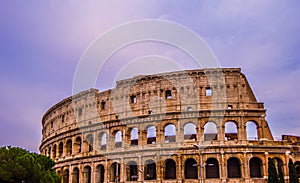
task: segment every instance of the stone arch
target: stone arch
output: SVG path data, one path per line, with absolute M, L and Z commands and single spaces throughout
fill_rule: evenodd
M 217 159 L 213 158 L 209 158 L 206 160 L 205 167 L 206 178 L 219 178 L 219 163 Z
M 131 161 L 127 163 L 126 171 L 127 175 L 127 181 L 137 181 L 138 179 L 138 166 L 136 162 L 135 161 Z
M 67 141 L 65 147 L 66 148 L 65 153 L 66 151 L 66 155 L 72 155 L 72 140 L 70 139 L 68 140 Z
M 112 182 L 116 182 L 118 181 L 119 183 L 120 179 L 120 169 L 121 171 L 120 164 L 117 162 L 115 162 L 111 164 L 110 169 L 110 181 Z
M 195 159 L 193 158 L 190 158 L 186 159 L 186 160 L 184 164 L 184 171 L 185 179 L 198 179 L 198 165 Z
M 93 134 L 88 134 L 86 137 L 86 143 L 87 151 L 89 152 L 93 151 L 94 139 L 94 138 Z
M 156 178 L 156 164 L 154 160 L 147 160 L 144 165 L 144 176 L 145 180 L 155 180 Z
M 105 173 L 105 169 L 104 165 L 100 164 L 98 166 L 97 164 L 95 175 L 95 182 L 100 183 L 104 183 Z
M 184 124 L 184 140 L 192 140 L 196 141 L 197 140 L 196 133 L 197 135 L 196 129 L 196 125 L 192 122 L 188 122 Z
M 62 183 L 69 183 L 69 169 L 65 169 L 63 172 Z
M 238 126 L 236 122 L 234 121 L 227 121 L 225 124 L 225 140 L 233 140 L 238 139 Z
M 61 157 L 63 156 L 63 142 L 60 142 L 58 148 L 58 156 Z
M 116 148 L 122 147 L 122 142 L 123 138 L 122 140 L 122 134 L 121 130 L 118 130 L 114 132 L 115 147 Z
M 218 138 L 218 131 L 216 123 L 211 121 L 209 121 L 205 123 L 204 128 L 204 140 L 207 141 L 217 140 Z
M 47 153 L 50 158 L 52 158 L 52 151 L 51 146 L 49 146 L 48 151 Z M 45 153 L 45 155 L 46 155 L 46 154 Z
M 61 171 L 60 170 L 56 170 L 58 171 L 56 172 L 58 176 L 61 176 Z
M 91 167 L 88 165 L 84 167 L 83 172 L 83 176 L 84 174 L 83 178 L 83 182 L 86 183 L 91 183 Z
M 227 160 L 227 174 L 228 178 L 241 178 L 241 164 L 239 159 L 235 157 L 232 157 Z
M 80 136 L 76 137 L 74 144 L 74 149 L 77 154 L 80 153 L 81 153 L 82 145 L 82 141 Z
M 52 158 L 54 158 L 55 160 L 57 153 L 57 145 L 55 143 L 53 146 L 52 154 Z
M 156 127 L 154 125 L 150 125 L 152 126 L 149 126 L 145 129 L 147 129 L 147 144 L 155 144 L 156 142 Z
M 176 162 L 172 159 L 169 159 L 165 160 L 165 168 L 164 166 L 165 170 L 164 177 L 166 179 L 176 179 Z
M 79 183 L 80 179 L 80 172 L 78 167 L 74 167 L 76 168 L 73 168 L 72 179 L 72 183 Z
M 277 172 L 279 169 L 280 168 L 283 173 L 284 171 L 284 167 L 282 159 L 278 157 L 275 157 L 273 158 Z
M 99 132 L 99 142 L 100 148 L 101 150 L 105 150 L 107 145 L 107 134 L 105 132 L 101 132 L 100 134 Z
M 138 128 L 134 127 L 136 128 L 132 128 L 130 131 L 130 145 L 133 146 L 137 146 L 138 144 Z
M 250 176 L 252 178 L 261 178 L 263 177 L 263 173 L 261 172 L 263 172 L 262 161 L 260 158 L 256 157 L 252 157 L 249 162 Z
M 258 140 L 258 125 L 256 121 L 247 121 L 246 124 L 246 130 L 247 140 Z
M 165 142 L 176 142 L 176 126 L 174 124 L 170 123 L 169 123 L 167 124 L 166 124 L 164 128 L 164 132 Z

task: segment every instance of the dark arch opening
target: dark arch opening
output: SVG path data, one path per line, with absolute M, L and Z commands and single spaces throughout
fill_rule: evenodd
M 91 167 L 90 166 L 86 166 L 85 168 L 84 166 L 84 183 L 91 183 Z
M 96 176 L 95 178 L 97 179 L 95 181 L 98 183 L 104 183 L 104 179 L 105 171 L 104 166 L 101 164 L 96 167 L 96 173 L 97 171 Z
M 79 170 L 76 166 L 73 170 L 72 177 L 72 183 L 79 183 Z
M 172 159 L 167 159 L 165 162 L 165 179 L 176 179 L 176 164 L 174 160 Z
M 130 181 L 137 181 L 138 179 L 138 166 L 136 162 L 134 161 L 130 161 L 127 165 L 127 180 Z
M 120 180 L 120 169 L 121 171 L 120 166 L 120 164 L 116 162 L 115 162 L 111 165 L 110 172 L 110 181 L 113 182 L 119 182 Z
M 228 178 L 241 178 L 241 175 L 240 162 L 238 158 L 232 157 L 233 158 L 229 158 L 227 161 L 227 164 Z
M 185 163 L 184 170 L 185 178 L 188 179 L 198 179 L 198 165 L 195 159 L 191 158 L 190 158 L 186 160 Z
M 207 159 L 205 167 L 206 174 L 206 178 L 219 178 L 219 164 L 217 159 L 213 158 L 208 158 L 210 159 Z
M 262 172 L 262 163 L 261 159 L 257 157 L 254 157 L 250 159 L 249 167 L 250 169 L 250 177 L 253 178 L 261 178 L 263 177 Z
M 63 177 L 62 182 L 65 183 L 69 183 L 69 170 L 67 169 L 66 168 L 63 172 Z
M 152 160 L 148 160 L 145 162 L 144 173 L 145 180 L 155 180 L 156 178 L 156 163 Z

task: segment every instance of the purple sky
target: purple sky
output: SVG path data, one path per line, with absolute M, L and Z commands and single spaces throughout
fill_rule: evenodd
M 160 19 L 173 21 L 183 25 L 194 31 L 205 40 L 217 57 L 222 67 L 241 67 L 248 79 L 259 101 L 264 102 L 267 109 L 267 118 L 274 137 L 278 138 L 283 134 L 289 134 L 300 135 L 300 102 L 300 87 L 299 83 L 300 73 L 300 15 L 299 11 L 300 1 L 295 0 L 235 1 L 163 1 L 159 0 L 143 1 L 107 1 L 107 3 L 97 1 L 64 1 L 60 0 L 44 1 L 35 1 L 31 0 L 23 1 L 10 0 L 0 2 L 0 76 L 1 83 L 0 98 L 0 146 L 7 145 L 20 146 L 37 152 L 41 137 L 41 117 L 49 107 L 72 94 L 72 85 L 74 73 L 79 60 L 84 51 L 92 41 L 109 29 L 129 21 L 145 19 Z M 145 43 L 130 46 L 113 55 L 99 76 L 97 87 L 103 89 L 111 87 L 114 77 L 111 73 L 119 70 L 121 66 L 138 56 L 155 54 L 177 59 L 178 64 L 183 64 L 182 59 L 186 57 L 174 48 L 156 43 Z M 185 64 L 184 68 L 195 68 L 194 64 Z

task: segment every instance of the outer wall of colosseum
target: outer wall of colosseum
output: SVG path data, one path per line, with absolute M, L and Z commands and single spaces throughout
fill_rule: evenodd
M 267 182 L 268 158 L 274 158 L 277 166 L 281 168 L 288 183 L 288 162 L 291 158 L 296 164 L 298 173 L 300 174 L 299 137 L 283 136 L 283 140 L 274 140 L 266 120 L 266 110 L 263 103 L 258 102 L 246 78 L 240 69 L 235 68 L 182 71 L 145 76 L 138 76 L 130 79 L 119 81 L 114 89 L 101 92 L 95 89 L 85 91 L 63 100 L 49 109 L 43 117 L 42 122 L 43 127 L 42 132 L 43 137 L 40 149 L 41 153 L 50 157 L 55 160 L 57 173 L 61 175 L 63 182 L 81 183 L 106 182 L 138 182 L 189 183 L 204 182 L 208 183 L 221 182 Z

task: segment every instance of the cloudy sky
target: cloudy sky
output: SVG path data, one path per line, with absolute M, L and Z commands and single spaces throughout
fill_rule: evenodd
M 165 1 L 157 0 L 145 1 L 141 0 L 123 1 L 87 1 L 63 0 L 39 1 L 28 0 L 24 1 L 11 0 L 0 2 L 0 78 L 1 82 L 0 99 L 0 146 L 7 145 L 20 146 L 37 152 L 41 139 L 41 117 L 49 107 L 72 94 L 72 85 L 76 67 L 81 57 L 90 44 L 103 34 L 112 28 L 130 21 L 148 19 L 159 19 L 173 21 L 190 29 L 203 38 L 219 60 L 221 67 L 240 67 L 247 77 L 259 101 L 264 102 L 267 109 L 267 118 L 274 137 L 278 138 L 283 134 L 300 135 L 300 106 L 299 102 L 300 94 L 299 80 L 300 76 L 300 24 L 299 1 L 295 0 L 288 1 L 284 0 L 220 1 Z M 134 65 L 133 59 L 149 55 L 158 55 L 163 57 L 162 62 L 172 61 L 172 64 L 161 64 L 148 58 L 142 60 L 158 66 L 167 65 L 166 70 L 177 68 L 188 69 L 197 68 L 196 64 L 181 51 L 169 45 L 155 42 L 145 42 L 127 46 L 114 54 L 100 72 L 96 87 L 102 90 L 111 87 L 113 82 L 120 71 L 126 69 L 126 65 Z M 143 67 L 142 72 L 132 73 L 133 75 L 142 74 L 148 70 Z M 141 64 L 137 64 L 134 68 L 141 68 Z

